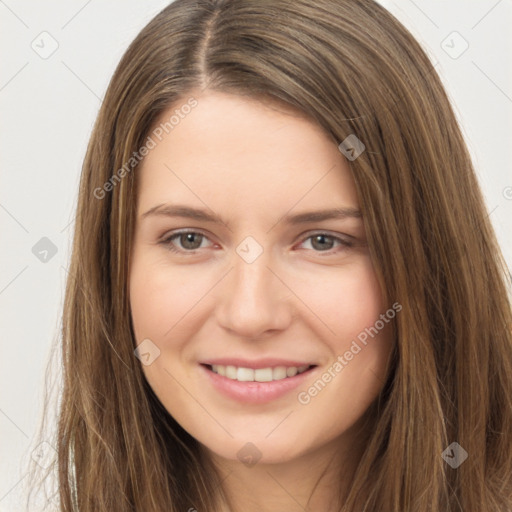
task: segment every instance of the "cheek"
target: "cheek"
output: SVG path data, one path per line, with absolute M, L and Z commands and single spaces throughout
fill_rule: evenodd
M 179 413 L 190 398 L 178 383 L 186 381 L 188 370 L 186 352 L 187 342 L 197 326 L 193 319 L 195 306 L 208 289 L 204 276 L 197 272 L 191 272 L 178 266 L 171 267 L 160 259 L 152 258 L 145 254 L 135 255 L 132 264 L 130 278 L 130 306 L 136 346 L 146 339 L 150 340 L 160 349 L 160 355 L 151 364 L 141 366 L 146 379 L 167 410 Z
M 334 404 L 344 403 L 346 407 L 340 407 L 340 417 L 336 417 L 336 421 L 347 421 L 349 417 L 353 420 L 362 413 L 379 392 L 385 382 L 388 358 L 392 348 L 392 330 L 391 316 L 386 323 L 381 320 L 387 309 L 383 301 L 381 290 L 370 259 L 362 258 L 349 267 L 340 268 L 319 279 L 318 275 L 313 279 L 303 281 L 303 294 L 307 293 L 308 305 L 326 328 L 322 328 L 323 335 L 319 336 L 330 355 L 330 360 L 324 362 L 331 373 L 321 378 L 322 382 L 313 385 L 312 396 L 318 395 L 314 407 L 330 410 Z M 338 366 L 334 366 L 337 360 Z
M 160 262 L 147 261 L 143 258 L 135 258 L 132 267 L 130 279 L 130 300 L 132 319 L 137 342 L 145 338 L 163 340 L 180 320 L 185 318 L 193 306 L 204 294 L 205 287 L 204 278 L 198 273 L 190 272 L 179 267 L 172 268 L 164 265 Z
M 360 259 L 349 266 L 335 269 L 330 268 L 322 275 L 317 272 L 298 281 L 302 283 L 300 292 L 301 296 L 307 298 L 307 304 L 312 312 L 321 320 L 329 333 L 326 337 L 337 351 L 344 349 L 347 341 L 355 337 L 367 327 L 373 325 L 380 314 L 385 311 L 380 288 L 369 257 Z

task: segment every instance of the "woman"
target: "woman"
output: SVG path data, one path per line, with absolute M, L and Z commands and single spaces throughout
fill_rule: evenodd
M 95 125 L 83 169 L 63 325 L 64 385 L 57 444 L 61 510 L 220 511 L 328 510 L 333 511 L 503 511 L 512 509 L 512 367 L 511 312 L 506 291 L 506 272 L 464 142 L 444 90 L 427 56 L 408 32 L 382 7 L 370 0 L 272 1 L 176 0 L 153 19 L 130 46 L 116 70 Z

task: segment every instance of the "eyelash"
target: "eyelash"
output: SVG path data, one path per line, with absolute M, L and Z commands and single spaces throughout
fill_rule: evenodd
M 175 239 L 179 238 L 181 235 L 192 234 L 198 235 L 204 239 L 209 239 L 206 235 L 198 231 L 190 230 L 185 230 L 181 231 L 175 232 L 164 238 L 158 243 L 164 246 L 168 250 L 174 253 L 183 254 L 191 253 L 194 254 L 201 248 L 188 250 L 186 249 L 177 249 L 175 245 L 171 242 Z M 322 235 L 339 243 L 339 246 L 345 249 L 353 247 L 355 244 L 340 237 L 322 231 L 318 231 L 311 234 L 302 240 L 301 245 L 306 241 L 318 236 Z M 311 250 L 320 254 L 324 253 L 330 255 L 336 250 L 333 248 L 328 250 L 320 251 Z

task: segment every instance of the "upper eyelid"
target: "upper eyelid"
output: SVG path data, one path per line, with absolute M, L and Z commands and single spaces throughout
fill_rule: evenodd
M 208 238 L 210 237 L 205 232 L 198 228 L 183 228 L 181 229 L 169 231 L 164 233 L 161 238 L 163 239 L 167 239 L 173 236 L 183 234 L 193 233 L 202 235 Z
M 210 241 L 212 242 L 211 237 L 199 229 L 195 228 L 193 229 L 189 229 L 183 228 L 185 229 L 175 231 L 167 232 L 160 237 L 159 241 L 167 241 L 174 237 L 185 234 L 189 234 L 190 233 L 194 234 L 198 234 L 206 238 Z

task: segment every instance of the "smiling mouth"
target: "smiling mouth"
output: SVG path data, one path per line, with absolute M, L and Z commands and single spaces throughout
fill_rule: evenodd
M 304 365 L 299 367 L 291 366 L 280 366 L 261 368 L 256 369 L 229 365 L 221 365 L 217 364 L 211 365 L 205 364 L 204 366 L 210 371 L 228 379 L 241 382 L 268 382 L 284 380 L 306 372 L 317 366 L 315 365 Z

